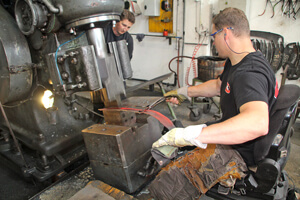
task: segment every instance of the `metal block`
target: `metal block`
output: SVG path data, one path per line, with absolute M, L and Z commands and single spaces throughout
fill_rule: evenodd
M 152 145 L 161 135 L 162 128 L 158 121 L 152 117 L 148 117 L 148 122 L 138 127 L 133 128 L 129 127 L 113 125 L 95 124 L 86 129 L 83 130 L 83 135 L 90 161 L 95 177 L 100 180 L 112 186 L 129 193 L 133 193 L 145 183 L 149 178 L 138 175 L 138 172 L 143 169 L 151 155 L 150 150 Z

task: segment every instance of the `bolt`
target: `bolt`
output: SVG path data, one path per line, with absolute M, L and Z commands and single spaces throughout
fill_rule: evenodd
M 82 77 L 79 75 L 77 75 L 76 78 L 76 82 L 79 83 L 82 81 Z
M 44 140 L 44 135 L 43 134 L 39 134 L 39 138 L 41 142 L 42 141 Z
M 78 62 L 79 61 L 75 58 L 72 58 L 71 60 L 71 64 L 76 65 Z
M 64 62 L 64 58 L 61 56 L 57 58 L 58 63 L 62 64 Z
M 64 79 L 65 80 L 69 78 L 69 74 L 67 72 L 63 72 L 61 73 L 62 79 Z

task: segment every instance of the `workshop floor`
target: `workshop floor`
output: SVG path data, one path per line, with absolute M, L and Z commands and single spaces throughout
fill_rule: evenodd
M 59 192 L 55 193 L 52 188 L 45 191 L 39 195 L 34 195 L 43 189 L 43 186 L 35 184 L 32 182 L 25 181 L 13 174 L 12 174 L 10 170 L 5 168 L 4 164 L 0 160 L 0 200 L 21 200 L 30 199 L 31 196 L 33 200 L 44 199 L 51 199 L 62 200 L 69 199 L 73 195 L 79 190 L 85 186 L 88 181 L 86 180 L 92 180 L 90 173 L 90 168 L 87 169 L 88 171 L 85 176 L 89 177 L 82 178 L 82 173 L 71 179 L 71 183 L 67 186 L 62 184 L 58 185 Z M 297 119 L 294 128 L 295 128 L 295 132 L 292 138 L 292 145 L 290 157 L 285 169 L 288 173 L 290 178 L 290 185 L 300 190 L 300 119 Z M 184 126 L 189 126 L 187 125 L 206 123 L 204 122 L 215 120 L 214 115 L 219 112 L 217 108 L 214 104 L 208 114 L 202 114 L 201 118 L 197 121 L 191 121 L 189 117 L 190 111 L 187 107 L 191 104 L 189 102 L 185 102 L 181 105 L 176 107 L 172 107 L 176 115 L 177 119 L 181 120 Z M 155 87 L 154 91 L 151 91 L 147 88 L 141 89 L 136 92 L 128 94 L 128 97 L 133 96 L 161 96 L 162 94 L 159 89 Z M 166 103 L 162 103 L 156 107 L 155 110 L 158 110 L 170 118 L 172 117 Z M 41 198 L 50 192 L 52 189 L 52 196 Z M 201 111 L 202 111 L 202 105 L 198 105 Z M 165 88 L 166 91 L 170 88 Z

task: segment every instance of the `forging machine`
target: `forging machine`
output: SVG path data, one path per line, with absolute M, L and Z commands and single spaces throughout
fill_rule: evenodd
M 99 113 L 95 107 L 95 103 L 104 102 L 105 108 L 114 107 L 124 107 L 125 102 L 130 106 L 130 98 L 126 99 L 126 92 L 124 80 L 132 75 L 126 44 L 122 41 L 107 44 L 104 38 L 103 27 L 109 23 L 116 23 L 124 7 L 124 0 L 116 0 L 12 0 L 10 1 L 1 1 L 0 12 L 0 93 L 1 108 L 0 123 L 0 151 L 1 159 L 18 172 L 27 177 L 32 177 L 37 180 L 44 181 L 49 179 L 88 154 L 92 166 L 96 177 L 120 189 L 130 193 L 138 189 L 148 178 L 145 174 L 145 166 L 149 161 L 150 151 L 152 143 L 160 137 L 163 127 L 157 119 L 122 110 L 103 110 L 105 124 L 95 123 L 94 117 Z M 149 104 L 148 99 L 142 99 L 143 105 Z

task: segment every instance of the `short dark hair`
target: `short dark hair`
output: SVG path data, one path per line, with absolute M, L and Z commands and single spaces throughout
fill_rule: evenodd
M 121 22 L 123 19 L 126 19 L 133 24 L 135 23 L 135 17 L 133 13 L 125 9 L 124 10 L 121 14 L 120 19 Z
M 216 29 L 218 30 L 223 28 L 226 27 L 232 27 L 234 35 L 238 36 L 242 35 L 246 35 L 245 34 L 250 36 L 250 29 L 248 20 L 245 14 L 242 10 L 236 8 L 228 7 L 230 8 L 226 8 L 223 10 L 213 18 L 213 25 L 214 23 Z

